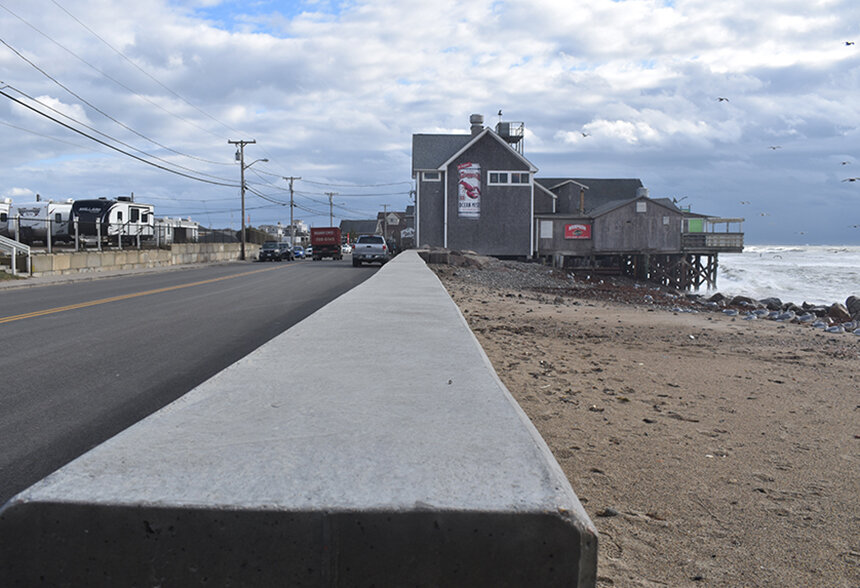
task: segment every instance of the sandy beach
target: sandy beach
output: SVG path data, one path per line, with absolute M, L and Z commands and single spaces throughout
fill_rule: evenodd
M 718 311 L 681 312 L 672 308 L 692 306 L 687 298 L 641 284 L 613 285 L 599 280 L 579 281 L 534 264 L 490 261 L 482 269 L 431 264 L 468 321 L 500 377 L 544 437 L 599 531 L 598 586 L 787 586 L 860 587 L 860 335 L 824 333 L 804 325 L 729 317 Z

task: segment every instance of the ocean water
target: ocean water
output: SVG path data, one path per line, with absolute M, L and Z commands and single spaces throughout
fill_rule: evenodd
M 726 295 L 743 295 L 758 299 L 774 296 L 785 302 L 823 304 L 843 303 L 851 295 L 860 296 L 860 246 L 778 246 L 758 245 L 746 247 L 742 254 L 720 254 L 716 290 Z

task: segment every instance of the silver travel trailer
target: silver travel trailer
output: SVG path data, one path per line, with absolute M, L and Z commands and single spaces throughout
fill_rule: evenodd
M 12 198 L 4 198 L 0 200 L 0 236 L 4 236 L 9 237 L 8 226 L 8 216 L 10 208 L 12 204 Z
M 71 211 L 73 199 L 69 199 L 62 202 L 56 202 L 52 200 L 40 200 L 32 203 L 10 204 L 6 226 L 6 230 L 9 236 L 27 245 L 37 241 L 48 244 L 48 232 L 50 231 L 51 241 L 66 241 L 70 240 L 69 216 Z
M 96 242 L 100 237 L 103 241 L 120 240 L 128 242 L 138 239 L 145 240 L 152 239 L 154 234 L 154 205 L 134 202 L 133 195 L 129 197 L 119 197 L 115 200 L 103 198 L 75 200 L 71 208 L 71 233 L 73 239 L 76 233 L 83 242 Z

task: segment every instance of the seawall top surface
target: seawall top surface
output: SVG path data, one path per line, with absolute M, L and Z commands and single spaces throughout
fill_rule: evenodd
M 444 510 L 490 512 L 560 512 L 588 521 L 562 472 L 537 432 L 504 388 L 458 310 L 434 274 L 411 250 L 393 259 L 373 277 L 168 406 L 111 439 L 12 499 L 8 504 L 34 502 L 302 511 Z

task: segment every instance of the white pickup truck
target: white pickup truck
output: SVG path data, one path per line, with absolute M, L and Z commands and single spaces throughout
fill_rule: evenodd
M 361 266 L 364 262 L 371 263 L 375 262 L 381 265 L 387 262 L 390 258 L 390 252 L 383 237 L 379 235 L 360 235 L 353 246 L 352 259 L 352 263 L 354 267 Z

